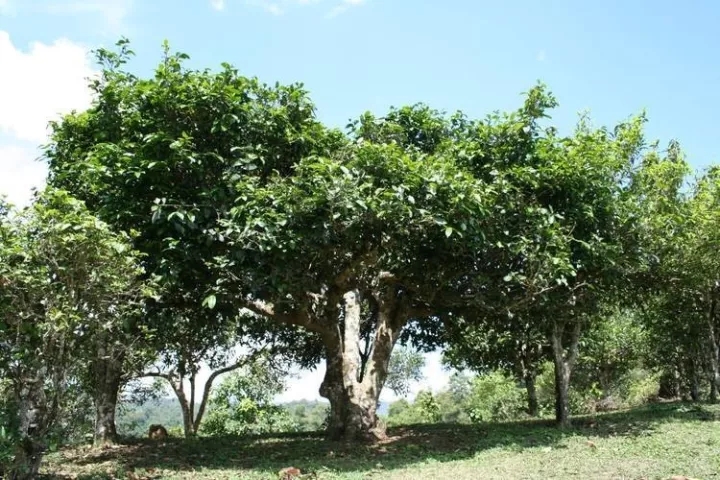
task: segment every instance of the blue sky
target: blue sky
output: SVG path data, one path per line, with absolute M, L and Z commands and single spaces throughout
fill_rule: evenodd
M 101 45 L 110 46 L 121 34 L 129 37 L 138 56 L 132 68 L 147 75 L 160 57 L 161 42 L 168 38 L 173 48 L 190 54 L 193 66 L 214 68 L 225 61 L 267 82 L 303 82 L 310 91 L 322 120 L 339 127 L 366 110 L 382 112 L 389 107 L 421 101 L 439 109 L 464 111 L 471 116 L 483 116 L 491 110 L 518 107 L 522 93 L 539 80 L 546 82 L 561 102 L 553 121 L 564 130 L 572 126 L 579 111 L 588 109 L 597 124 L 612 124 L 646 108 L 650 121 L 647 129 L 650 139 L 679 139 L 695 168 L 703 167 L 720 159 L 719 143 L 720 81 L 720 3 L 707 0 L 680 2 L 657 0 L 582 2 L 563 0 L 548 1 L 386 0 L 167 0 L 0 0 L 0 191 L 19 203 L 25 202 L 31 185 L 41 185 L 44 169 L 34 161 L 36 144 L 43 142 L 43 127 L 56 113 L 87 105 L 83 78 L 91 73 L 86 51 Z M 430 373 L 430 384 L 440 382 L 439 371 Z
M 90 47 L 110 43 L 121 34 L 128 35 L 139 55 L 134 67 L 147 73 L 159 57 L 161 40 L 168 38 L 174 48 L 190 53 L 194 65 L 206 67 L 229 61 L 246 73 L 270 81 L 303 81 L 311 92 L 323 120 L 338 125 L 368 109 L 381 112 L 389 106 L 422 101 L 447 110 L 461 109 L 476 117 L 496 108 L 512 108 L 519 104 L 519 94 L 539 79 L 547 83 L 562 103 L 554 117 L 560 126 L 571 125 L 578 110 L 589 109 L 598 123 L 609 124 L 647 107 L 649 115 L 648 133 L 663 140 L 678 138 L 697 166 L 717 160 L 720 150 L 713 141 L 720 131 L 715 115 L 720 109 L 720 63 L 716 57 L 720 41 L 720 4 L 709 0 L 681 2 L 637 0 L 629 1 L 580 2 L 567 0 L 494 2 L 462 0 L 433 1 L 368 0 L 345 3 L 341 0 L 224 0 L 222 10 L 213 8 L 220 0 L 157 1 L 121 0 L 5 0 L 12 15 L 0 17 L 0 30 L 8 31 L 15 46 L 23 50 L 32 41 L 52 42 L 63 37 Z M 330 19 L 328 13 L 342 4 L 348 8 Z

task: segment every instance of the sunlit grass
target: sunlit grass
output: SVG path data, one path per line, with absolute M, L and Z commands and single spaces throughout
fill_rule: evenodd
M 100 479 L 119 478 L 208 479 L 278 479 L 278 471 L 285 467 L 295 466 L 305 472 L 316 472 L 318 479 L 412 479 L 435 478 L 452 480 L 467 479 L 541 479 L 556 478 L 579 479 L 662 479 L 676 475 L 702 479 L 720 478 L 720 407 L 712 405 L 695 405 L 674 403 L 649 406 L 624 412 L 577 418 L 572 429 L 560 431 L 547 421 L 504 423 L 473 426 L 461 425 L 426 425 L 392 429 L 387 443 L 371 446 L 354 446 L 325 442 L 321 435 L 297 434 L 254 439 L 224 438 L 172 439 L 164 443 L 138 441 L 102 451 L 79 447 L 49 455 L 45 472 L 59 478 Z

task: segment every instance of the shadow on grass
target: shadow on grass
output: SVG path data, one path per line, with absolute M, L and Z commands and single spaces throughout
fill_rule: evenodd
M 660 423 L 674 421 L 711 421 L 720 419 L 720 409 L 700 404 L 669 403 L 650 405 L 632 410 L 576 417 L 571 428 L 559 430 L 550 419 L 474 425 L 441 424 L 408 426 L 388 429 L 388 440 L 372 446 L 343 444 L 324 440 L 322 434 L 286 434 L 252 438 L 240 437 L 207 437 L 192 439 L 171 439 L 162 443 L 139 440 L 102 451 L 90 451 L 83 455 L 67 455 L 63 462 L 66 468 L 85 467 L 109 463 L 126 472 L 136 470 L 146 472 L 142 478 L 152 478 L 155 470 L 188 471 L 198 469 L 251 471 L 272 473 L 289 466 L 296 466 L 305 471 L 327 471 L 342 472 L 396 469 L 429 459 L 439 462 L 445 462 L 469 458 L 484 450 L 498 447 L 519 451 L 529 448 L 544 447 L 561 448 L 563 440 L 572 437 L 646 436 L 652 434 Z M 80 475 L 72 477 L 84 480 L 98 480 L 104 478 L 118 478 L 119 473 L 102 476 L 98 474 Z

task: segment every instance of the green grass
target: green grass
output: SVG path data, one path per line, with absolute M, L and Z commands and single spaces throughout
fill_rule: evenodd
M 100 451 L 87 448 L 68 449 L 49 455 L 44 469 L 49 478 L 104 479 L 116 478 L 143 479 L 278 479 L 278 471 L 291 465 L 305 471 L 315 471 L 318 479 L 418 479 L 433 478 L 453 480 L 469 479 L 666 479 L 675 475 L 701 479 L 720 479 L 720 406 L 673 403 L 652 405 L 628 411 L 576 418 L 573 428 L 561 432 L 548 421 L 520 422 L 479 425 L 425 425 L 390 429 L 388 442 L 372 446 L 343 445 L 324 441 L 321 435 L 296 434 L 259 438 L 200 438 L 192 440 L 171 439 L 163 443 L 137 441 Z

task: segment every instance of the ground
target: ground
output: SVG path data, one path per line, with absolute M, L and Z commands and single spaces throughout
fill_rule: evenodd
M 286 467 L 295 467 L 304 472 L 316 472 L 316 479 L 552 479 L 671 479 L 720 479 L 720 406 L 673 403 L 652 405 L 637 409 L 576 419 L 573 428 L 561 432 L 548 421 L 521 422 L 478 425 L 426 425 L 392 429 L 387 442 L 372 446 L 352 446 L 327 442 L 319 435 L 285 435 L 268 438 L 226 438 L 170 439 L 164 442 L 138 441 L 99 451 L 83 447 L 68 449 L 48 455 L 44 470 L 48 479 L 175 479 L 179 480 L 212 479 L 279 479 L 278 471 Z

